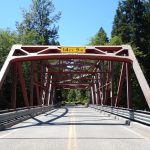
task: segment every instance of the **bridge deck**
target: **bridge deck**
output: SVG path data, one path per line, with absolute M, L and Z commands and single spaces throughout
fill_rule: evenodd
M 150 140 L 142 135 L 134 131 L 128 126 L 120 122 L 100 113 L 93 110 L 89 108 L 77 107 L 63 107 L 65 108 L 56 109 L 46 113 L 23 122 L 10 128 L 7 130 L 0 132 L 0 149 L 3 150 L 28 150 L 26 149 L 33 150 L 146 150 L 150 149 Z

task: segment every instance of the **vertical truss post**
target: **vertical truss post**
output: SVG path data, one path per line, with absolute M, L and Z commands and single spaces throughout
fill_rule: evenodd
M 104 73 L 104 61 L 102 61 L 101 70 L 102 71 L 101 76 L 101 88 L 103 97 L 102 102 L 103 106 L 105 103 L 105 84 L 104 86 L 106 78 L 106 77 Z
M 93 101 L 94 99 L 94 104 L 96 104 L 96 96 L 95 91 L 94 82 L 92 86 L 93 90 L 93 99 L 94 97 Z
M 115 105 L 114 104 L 114 71 L 113 62 L 111 60 L 110 65 L 110 72 L 111 76 L 110 74 L 111 87 L 111 106 Z
M 43 61 L 42 63 L 41 61 L 40 68 L 40 85 L 42 85 L 40 88 L 39 86 L 40 90 L 40 104 L 44 104 L 45 94 L 45 89 L 42 88 L 43 86 L 46 87 L 46 75 L 45 71 L 46 73 L 46 68 Z
M 93 87 L 91 85 L 91 96 L 92 104 L 94 104 L 94 96 Z
M 23 96 L 24 100 L 25 107 L 28 107 L 29 105 L 27 94 L 25 85 L 25 81 L 23 76 L 22 67 L 20 63 L 17 63 L 18 74 L 20 83 Z
M 37 68 L 37 64 L 34 64 L 34 77 L 36 89 L 36 95 L 37 101 L 37 105 L 41 105 L 40 101 L 41 102 L 40 100 L 39 91 L 38 81 Z
M 131 108 L 132 107 L 131 94 L 131 64 L 127 63 L 126 64 L 126 73 L 127 87 L 127 108 Z
M 52 75 L 50 75 L 49 85 L 48 98 L 48 106 L 50 104 L 51 100 L 51 96 L 52 84 Z
M 53 92 L 54 86 L 55 85 L 51 84 L 51 88 L 50 97 L 50 104 L 53 105 Z
M 99 69 L 101 72 L 99 78 L 100 82 L 99 83 L 99 91 L 101 103 L 102 106 L 104 102 L 104 95 L 105 97 L 104 90 L 104 79 L 105 81 L 104 76 L 104 61 L 101 61 L 99 68 Z
M 33 70 L 34 66 L 34 62 L 31 62 L 31 70 L 30 83 L 30 106 L 33 106 L 33 100 L 34 86 L 34 77 L 33 79 L 34 74 Z
M 100 84 L 99 86 L 100 82 L 99 84 L 99 78 L 97 73 L 96 78 L 97 90 L 98 103 L 98 105 L 101 104 L 100 91 Z
M 16 79 L 17 75 L 17 68 L 16 63 L 14 64 L 12 64 L 12 81 L 11 94 L 11 108 L 15 109 L 16 107 L 16 91 L 17 81 L 17 77 Z
M 126 68 L 126 64 L 127 63 L 123 62 L 121 71 L 119 83 L 118 88 L 116 99 L 115 103 L 115 107 L 117 107 L 119 104 L 121 99 L 121 95 L 123 87 L 124 80 L 125 78 Z
M 101 90 L 101 83 L 99 81 L 98 85 L 99 83 L 99 93 L 100 105 L 104 104 L 103 103 L 103 94 Z
M 105 99 L 103 100 L 105 100 L 104 104 L 107 104 L 108 102 L 108 97 L 110 90 L 110 62 L 108 62 L 107 76 L 106 82 L 105 85 Z
M 48 72 L 47 74 L 47 78 L 46 89 L 45 93 L 46 91 L 45 96 L 44 104 L 47 105 L 48 105 L 48 100 L 49 92 L 50 82 L 50 78 Z M 49 73 L 49 69 L 48 67 L 48 71 Z
M 94 75 L 94 88 L 95 100 L 96 105 L 98 105 L 98 101 L 97 88 L 96 81 L 96 77 Z

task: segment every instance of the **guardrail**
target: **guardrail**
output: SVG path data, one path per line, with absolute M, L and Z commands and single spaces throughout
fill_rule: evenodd
M 34 107 L 24 108 L 13 111 L 0 114 L 0 130 L 4 130 L 4 129 L 9 127 L 20 122 L 30 118 L 41 114 L 49 111 L 61 105 L 62 104 L 56 104 L 58 105 L 48 106 L 44 106 Z
M 143 124 L 148 125 L 150 126 L 150 112 L 147 111 L 135 110 L 123 108 L 118 107 L 106 106 L 90 105 L 89 106 L 89 107 L 99 110 L 106 112 L 122 117 L 129 119 L 129 120 L 138 122 Z
M 0 114 L 13 112 L 16 111 L 22 110 L 35 108 L 39 107 L 43 107 L 41 105 L 37 106 L 23 107 L 14 109 L 10 109 L 0 110 Z

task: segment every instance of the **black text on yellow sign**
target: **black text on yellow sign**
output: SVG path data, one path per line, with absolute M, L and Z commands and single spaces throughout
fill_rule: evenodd
M 61 47 L 61 52 L 64 53 L 85 53 L 85 47 Z

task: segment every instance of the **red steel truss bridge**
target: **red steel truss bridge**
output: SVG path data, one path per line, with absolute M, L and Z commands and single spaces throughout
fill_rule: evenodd
M 24 100 L 24 107 L 33 106 L 34 102 L 37 105 L 49 105 L 57 102 L 56 95 L 55 94 L 57 90 L 66 89 L 80 89 L 89 90 L 91 94 L 91 103 L 94 104 L 106 105 L 115 106 L 119 106 L 121 100 L 121 96 L 123 91 L 123 87 L 126 83 L 126 95 L 127 108 L 131 108 L 132 102 L 131 89 L 132 85 L 131 80 L 131 69 L 133 68 L 135 74 L 145 97 L 145 100 L 150 108 L 150 89 L 134 54 L 132 49 L 129 45 L 113 46 L 97 46 L 75 47 L 48 46 L 32 46 L 14 45 L 11 50 L 1 70 L 0 75 L 0 88 L 1 88 L 8 73 L 11 69 L 12 75 L 12 81 L 11 104 L 11 108 L 16 108 L 16 92 L 17 79 L 19 79 L 21 89 Z M 25 62 L 30 63 L 28 71 L 30 85 L 30 89 L 27 93 L 25 80 L 22 67 Z M 117 88 L 115 88 L 114 81 L 116 80 L 114 74 L 118 73 L 118 79 Z M 118 72 L 117 63 L 122 66 Z
M 134 73 L 140 86 L 148 106 L 150 109 L 150 88 L 146 80 L 138 62 L 130 45 L 110 46 L 84 46 L 80 47 L 76 46 L 46 46 L 14 45 L 0 71 L 0 90 L 2 90 L 7 78 L 11 81 L 10 93 L 7 94 L 10 95 L 10 106 L 8 106 L 9 110 L 0 111 L 0 130 L 6 129 L 5 132 L 0 133 L 0 144 L 3 150 L 11 148 L 14 149 L 31 149 L 33 145 L 39 149 L 65 149 L 69 150 L 74 149 L 93 149 L 97 150 L 102 149 L 123 149 L 121 146 L 125 143 L 124 150 L 129 146 L 131 150 L 138 149 L 150 149 L 150 129 L 144 127 L 144 137 L 141 133 L 137 133 L 126 126 L 130 124 L 133 121 L 144 124 L 150 125 L 150 112 L 146 111 L 134 110 L 132 108 L 132 81 L 131 75 Z M 78 106 L 74 107 L 70 106 L 61 107 L 62 101 L 59 94 L 62 90 L 69 90 L 72 89 L 87 90 L 90 94 L 90 102 L 89 107 Z M 122 117 L 123 124 L 110 118 L 109 116 Z M 18 101 L 19 103 L 18 94 L 22 96 L 23 99 L 22 108 L 18 108 Z M 69 136 L 66 137 L 64 125 L 69 128 Z M 13 127 L 12 125 L 30 118 L 30 120 Z M 126 108 L 121 108 L 122 98 L 123 96 Z M 61 143 L 61 140 L 66 140 L 68 139 L 67 149 L 65 143 Z M 110 143 L 114 140 L 118 142 L 110 144 L 105 144 L 106 139 Z M 82 144 L 85 142 L 79 142 L 84 139 L 86 139 L 86 144 Z M 45 115 L 39 117 L 36 115 L 43 114 Z M 43 139 L 43 142 L 38 142 L 39 139 Z M 18 140 L 22 141 L 18 146 Z M 48 141 L 45 146 L 44 141 Z M 15 144 L 11 145 L 12 140 Z M 20 88 L 18 93 L 18 84 Z M 28 139 L 28 143 L 24 142 Z M 50 128 L 49 126 L 54 127 L 56 128 Z M 93 144 L 90 143 L 92 139 Z M 134 142 L 138 143 L 137 146 Z

